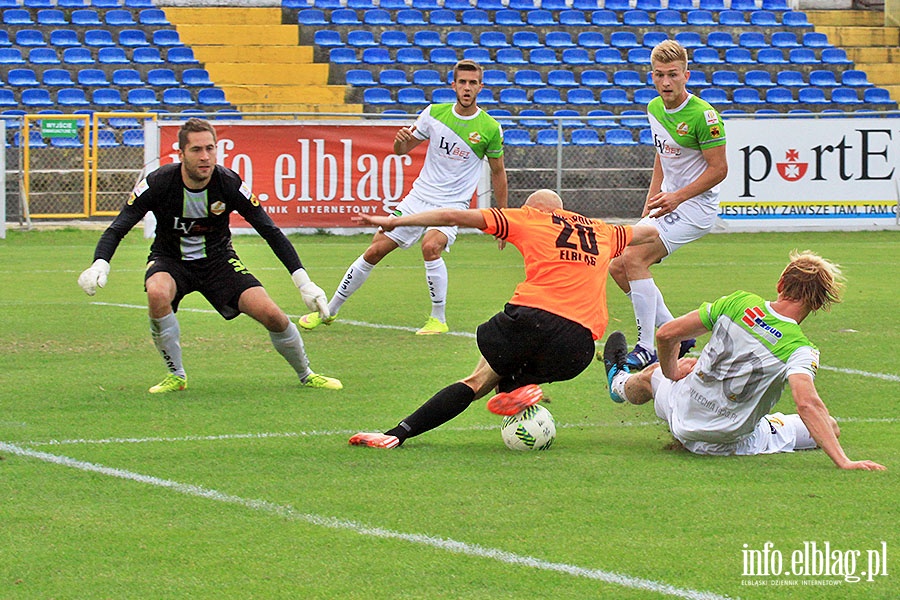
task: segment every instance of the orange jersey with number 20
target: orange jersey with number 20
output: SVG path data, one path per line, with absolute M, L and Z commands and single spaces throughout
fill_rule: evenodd
M 517 286 L 510 303 L 545 310 L 581 324 L 590 330 L 595 340 L 602 337 L 608 322 L 606 291 L 609 262 L 620 255 L 633 238 L 632 226 L 614 226 L 597 219 L 590 219 L 579 214 L 561 209 L 550 213 L 524 206 L 511 209 L 481 209 L 487 225 L 483 231 L 514 245 L 524 257 L 526 279 Z

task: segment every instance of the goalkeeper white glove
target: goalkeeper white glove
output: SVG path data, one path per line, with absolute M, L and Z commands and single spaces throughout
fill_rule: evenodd
M 95 295 L 97 287 L 105 287 L 110 269 L 109 263 L 105 260 L 101 259 L 97 259 L 89 268 L 82 272 L 78 279 L 78 283 L 85 293 L 91 296 Z
M 299 290 L 302 298 L 307 307 L 311 310 L 318 311 L 322 319 L 327 319 L 331 317 L 325 292 L 321 288 L 311 281 L 305 269 L 301 268 L 292 273 L 292 279 Z

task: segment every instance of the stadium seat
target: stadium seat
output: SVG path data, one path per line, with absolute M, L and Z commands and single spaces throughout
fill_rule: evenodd
M 501 0 L 476 0 L 475 6 L 479 9 L 484 10 L 490 10 L 497 11 L 506 9 L 506 7 Z
M 83 42 L 85 46 L 94 47 L 107 47 L 116 46 L 116 43 L 113 39 L 110 30 L 95 29 L 84 31 Z
M 796 33 L 789 31 L 777 31 L 772 33 L 770 40 L 770 46 L 778 48 L 794 48 L 801 47 L 802 44 L 798 41 Z
M 15 44 L 19 46 L 26 47 L 45 46 L 46 42 L 42 31 L 33 29 L 21 29 L 16 32 L 15 37 Z
M 626 70 L 619 70 L 613 73 L 612 85 L 624 87 L 644 87 L 644 82 L 641 76 L 637 71 L 625 69 Z
M 527 117 L 519 121 L 520 125 L 528 128 L 545 128 L 551 126 L 551 122 L 546 118 L 547 114 L 544 110 L 531 108 L 519 110 L 519 117 Z
M 118 69 L 112 72 L 112 85 L 123 87 L 136 87 L 145 85 L 140 72 L 135 69 Z
M 648 31 L 642 35 L 641 42 L 642 46 L 652 50 L 657 45 L 670 37 L 667 33 L 659 31 Z
M 679 42 L 685 49 L 692 50 L 701 47 L 705 45 L 699 33 L 692 31 L 682 31 L 675 34 L 675 41 Z
M 595 87 L 607 87 L 611 85 L 607 72 L 602 70 L 584 70 L 581 74 L 580 84 L 584 86 Z
M 802 72 L 790 70 L 786 70 L 784 71 L 779 71 L 776 75 L 776 85 L 783 87 L 805 87 L 808 85 Z
M 94 59 L 91 51 L 86 48 L 80 47 L 73 48 L 66 48 L 63 52 L 63 57 L 62 59 L 65 64 L 81 65 L 94 63 Z M 0 53 L 2 53 L 2 49 L 0 49 Z
M 861 102 L 856 88 L 843 87 L 833 88 L 831 95 L 831 100 L 833 103 L 848 104 L 857 104 Z
M 34 130 L 29 131 L 27 140 L 30 148 L 42 148 L 47 146 L 42 137 L 40 131 Z M 17 130 L 13 136 L 13 145 L 18 147 L 24 143 L 20 136 L 20 132 Z
M 472 46 L 480 46 L 484 48 L 506 48 L 510 46 L 505 33 L 502 31 L 487 31 L 480 33 L 477 45 L 473 40 Z M 447 43 L 450 45 L 450 36 L 454 33 L 470 33 L 466 31 L 467 32 L 454 32 L 448 33 Z
M 149 9 L 144 9 L 139 12 L 138 19 L 139 23 L 146 26 L 170 26 L 171 24 L 168 20 L 163 10 L 154 8 Z
M 19 105 L 14 94 L 10 89 L 0 88 L 0 107 L 14 107 Z M 9 129 L 9 121 L 7 121 L 7 126 Z M 7 114 L 4 110 L 3 114 Z
M 577 39 L 577 46 L 581 48 L 590 49 L 594 49 L 608 46 L 604 37 L 603 33 L 596 31 L 583 31 L 578 34 Z
M 322 26 L 329 25 L 330 21 L 326 18 L 323 10 L 312 8 L 310 9 L 304 9 L 299 11 L 297 17 L 299 25 L 308 26 Z
M 863 92 L 863 102 L 873 104 L 895 104 L 894 100 L 891 97 L 890 93 L 887 89 L 878 87 L 866 87 Z
M 37 65 L 55 65 L 60 64 L 60 60 L 55 49 L 39 47 L 40 48 L 33 48 L 29 51 L 28 58 L 28 62 Z
M 527 12 L 526 17 L 526 24 L 533 27 L 551 27 L 558 24 L 552 13 L 548 10 L 538 9 L 540 10 L 532 10 Z
M 147 72 L 147 82 L 150 86 L 159 87 L 168 87 L 181 85 L 178 79 L 177 79 L 173 70 L 168 68 L 155 68 L 157 69 L 152 69 Z
M 771 72 L 764 70 L 753 70 L 745 72 L 744 76 L 744 84 L 749 87 L 761 88 L 774 87 L 775 85 L 771 78 Z
M 615 129 L 610 129 L 605 132 L 605 140 L 606 144 L 615 145 L 637 145 L 637 142 L 635 142 L 633 133 L 631 129 L 619 128 L 613 128 Z
M 727 64 L 753 64 L 756 62 L 748 48 L 730 48 L 726 49 L 724 59 Z
M 436 70 L 432 69 L 419 69 L 412 72 L 412 84 L 422 87 L 427 86 L 440 86 L 445 84 L 445 79 L 441 77 L 440 73 Z
M 564 10 L 559 13 L 559 24 L 562 25 L 572 27 L 583 27 L 589 25 L 584 12 L 580 10 Z
M 111 10 L 107 10 L 104 15 L 104 20 L 106 25 L 114 27 L 133 26 L 137 24 L 134 19 L 130 11 L 122 9 L 113 9 Z
M 809 72 L 808 79 L 809 85 L 822 88 L 833 87 L 839 87 L 840 85 L 834 72 L 829 70 L 814 70 Z
M 695 48 L 692 54 L 692 62 L 699 65 L 722 64 L 725 62 L 720 57 L 718 50 L 710 47 Z
M 456 15 L 457 13 L 451 10 L 440 9 L 431 11 L 429 15 L 429 23 L 438 26 L 453 26 L 461 24 Z
M 524 129 L 509 129 L 504 131 L 503 140 L 505 146 L 533 146 L 535 145 L 531 138 L 530 133 Z
M 807 32 L 803 34 L 802 41 L 802 46 L 809 48 L 827 48 L 834 47 L 829 42 L 826 34 L 819 32 Z
M 348 46 L 360 48 L 371 48 L 379 46 L 374 37 L 374 33 L 369 30 L 352 30 L 347 33 L 346 42 Z
M 91 103 L 94 105 L 105 108 L 110 107 L 117 107 L 121 108 L 126 106 L 125 102 L 122 100 L 121 95 L 118 89 L 100 88 L 92 91 L 91 96 Z
M 805 64 L 809 65 L 816 64 L 820 62 L 813 50 L 809 48 L 794 48 L 789 50 L 788 59 L 790 63 L 797 64 Z
M 348 8 L 339 8 L 331 11 L 330 16 L 330 21 L 332 25 L 361 25 L 362 23 L 359 19 L 356 11 Z
M 123 47 L 130 48 L 151 46 L 146 34 L 143 30 L 135 29 L 126 29 L 120 31 L 118 37 L 118 45 Z
M 23 106 L 34 108 L 47 107 L 55 106 L 51 98 L 48 90 L 41 88 L 29 88 L 21 91 L 20 102 Z
M 611 111 L 603 109 L 596 109 L 588 112 L 587 116 L 591 118 L 586 122 L 586 125 L 592 127 L 600 129 L 605 129 L 618 127 L 618 121 L 612 118 L 615 114 Z
M 648 127 L 648 118 L 646 112 L 643 110 L 628 109 L 630 110 L 623 110 L 619 116 L 622 117 L 619 122 L 620 126 L 632 128 Z
M 477 97 L 477 101 L 478 105 L 483 106 L 487 106 L 498 105 L 499 103 L 494 97 L 492 91 L 487 89 L 482 89 L 479 93 Z
M 652 87 L 645 87 L 634 90 L 633 103 L 638 104 L 645 105 L 658 96 L 658 93 L 656 89 Z
M 380 37 L 380 45 L 385 47 L 392 48 L 408 47 L 411 46 L 405 31 L 387 30 L 382 33 Z
M 50 32 L 49 43 L 52 46 L 65 48 L 72 47 L 78 47 L 82 45 L 75 30 L 67 29 L 55 29 Z
M 456 94 L 454 90 L 445 88 L 438 88 L 432 91 L 431 102 L 436 104 L 441 103 L 452 103 L 456 102 Z
M 827 104 L 830 102 L 826 97 L 823 89 L 818 87 L 805 87 L 799 89 L 797 99 L 799 103 L 814 104 Z
M 852 61 L 848 59 L 846 52 L 843 48 L 823 48 L 821 51 L 821 62 L 827 64 L 852 65 Z
M 344 46 L 344 42 L 339 31 L 333 30 L 322 29 L 314 32 L 313 41 L 314 45 L 325 48 L 339 47 Z
M 126 91 L 126 102 L 131 105 L 137 107 L 139 109 L 147 107 L 156 107 L 160 105 L 160 102 L 153 90 L 148 88 L 137 88 Z
M 707 88 L 703 88 L 699 93 L 699 97 L 704 100 L 715 106 L 728 105 L 732 104 L 732 101 L 728 98 L 728 94 L 724 89 L 713 87 L 709 87 Z
M 605 9 L 600 10 L 594 10 L 591 14 L 591 24 L 595 26 L 607 27 L 616 26 L 621 26 L 623 23 L 619 19 L 617 13 L 611 10 Z
M 812 27 L 812 23 L 808 21 L 806 13 L 799 11 L 787 11 L 782 14 L 782 20 L 781 22 L 783 26 L 792 27 Z
M 503 27 L 511 27 L 513 28 L 522 27 L 526 24 L 523 20 L 521 11 L 505 9 L 503 10 L 498 10 L 494 16 L 494 24 Z M 488 19 L 488 24 L 490 24 L 490 20 Z
M 668 0 L 667 4 L 667 8 L 671 10 L 675 10 L 683 12 L 689 11 L 694 9 L 694 0 Z
M 638 40 L 636 35 L 633 31 L 619 30 L 611 33 L 609 37 L 609 42 L 610 46 L 621 49 L 641 47 L 641 43 Z
M 347 85 L 358 87 L 374 86 L 378 84 L 374 79 L 371 71 L 364 69 L 348 69 L 345 74 L 345 81 Z
M 738 47 L 734 41 L 731 33 L 726 31 L 711 31 L 707 36 L 706 45 L 712 48 L 723 49 Z
M 632 104 L 631 100 L 629 100 L 627 93 L 624 89 L 618 88 L 609 88 L 600 90 L 599 102 L 602 104 L 614 105 L 619 106 Z
M 630 6 L 629 0 L 603 0 L 603 6 L 607 9 L 617 11 L 622 11 L 629 10 Z
M 748 25 L 743 12 L 735 10 L 724 10 L 719 13 L 718 22 L 720 26 L 733 27 L 742 27 Z
M 42 74 L 42 84 L 45 86 L 74 86 L 75 82 L 72 78 L 71 72 L 66 69 L 47 69 Z
M 707 10 L 691 10 L 687 12 L 686 19 L 686 24 L 691 26 L 710 27 L 714 27 L 718 25 L 711 12 Z
M 397 12 L 396 16 L 397 24 L 404 26 L 420 26 L 428 24 L 427 23 L 421 10 L 414 9 L 402 9 Z
M 3 11 L 3 23 L 6 25 L 33 25 L 34 23 L 29 10 L 16 8 L 17 9 L 7 9 Z
M 542 78 L 542 75 L 540 71 L 531 69 L 520 69 L 515 72 L 513 78 L 513 82 L 516 86 L 525 87 L 544 87 L 545 83 Z
M 571 109 L 558 109 L 553 112 L 553 116 L 561 123 L 562 127 L 566 128 L 583 127 L 583 122 L 581 113 L 579 111 Z M 567 117 L 574 117 L 572 118 L 565 118 Z
M 710 82 L 712 86 L 719 87 L 738 87 L 743 85 L 736 71 L 726 70 L 719 70 L 712 73 Z
M 132 147 L 144 147 L 144 133 L 142 129 L 130 129 L 122 132 L 122 145 Z
M 773 64 L 778 65 L 789 64 L 788 60 L 786 59 L 782 50 L 778 48 L 763 48 L 758 51 L 756 58 L 757 62 L 761 64 Z
M 794 98 L 790 89 L 782 87 L 774 87 L 766 90 L 765 101 L 770 104 L 796 104 L 797 102 Z
M 599 103 L 592 90 L 584 88 L 575 88 L 567 91 L 566 96 L 567 104 L 582 106 L 595 105 Z M 584 77 L 582 77 L 583 82 Z
M 36 75 L 35 71 L 29 68 L 15 68 L 9 70 L 7 73 L 7 85 L 15 87 L 27 87 L 40 85 Z
M 761 5 L 761 9 L 765 10 L 774 11 L 786 11 L 790 10 L 788 0 L 762 0 Z
M 214 87 L 197 90 L 197 103 L 203 106 L 225 106 L 229 104 L 222 89 Z
M 597 64 L 604 65 L 622 65 L 627 64 L 623 58 L 620 50 L 616 48 L 600 48 L 595 51 L 594 59 Z
M 852 87 L 868 87 L 874 85 L 868 81 L 866 72 L 859 70 L 846 70 L 842 72 L 841 85 Z M 809 75 L 812 76 L 812 71 Z
M 152 32 L 152 44 L 159 47 L 171 47 L 182 46 L 184 45 L 180 38 L 179 33 L 173 29 L 160 29 Z
M 750 14 L 750 24 L 753 26 L 770 28 L 782 26 L 774 12 L 766 10 L 756 10 Z
M 575 47 L 580 44 L 577 44 L 573 41 L 570 33 L 566 31 L 548 31 L 545 36 L 544 43 L 547 47 L 558 48 L 568 48 Z
M 510 0 L 507 8 L 523 11 L 531 11 L 539 9 L 540 5 L 540 0 Z
M 0 65 L 21 65 L 28 64 L 21 54 L 21 50 L 17 48 L 0 48 Z
M 110 85 L 104 70 L 92 68 L 87 68 L 78 70 L 77 79 L 78 85 L 86 87 L 105 87 Z
M 634 8 L 637 9 L 646 11 L 651 12 L 662 11 L 662 0 L 635 0 Z
M 394 24 L 394 22 L 390 12 L 382 8 L 375 9 L 368 9 L 363 14 L 363 24 L 371 26 L 390 26 Z
M 103 47 L 98 49 L 97 54 L 97 62 L 101 64 L 131 64 L 132 60 L 129 60 L 123 48 L 115 47 Z M 134 56 L 133 61 L 136 63 L 146 62 L 141 60 L 142 53 L 155 53 L 158 62 L 163 62 L 159 58 L 158 51 L 154 48 L 139 48 L 134 51 Z
M 571 70 L 550 70 L 547 75 L 547 85 L 559 88 L 577 87 L 579 85 L 576 81 L 574 72 Z
M 544 87 L 533 91 L 532 100 L 533 104 L 546 105 L 563 105 L 567 103 L 562 99 L 559 89 L 548 87 Z
M 603 144 L 596 129 L 580 128 L 582 129 L 576 129 L 571 132 L 571 143 L 574 145 L 589 146 L 595 146 Z
M 732 94 L 732 99 L 734 104 L 747 105 L 758 105 L 766 103 L 760 98 L 760 92 L 758 89 L 749 87 L 742 87 L 734 90 Z
M 347 8 L 365 11 L 376 9 L 376 3 L 372 0 L 346 0 L 346 4 Z
M 757 49 L 762 48 L 770 46 L 769 45 L 764 34 L 757 31 L 747 31 L 739 34 L 738 45 L 745 48 Z
M 548 48 L 538 48 L 530 51 L 529 54 L 529 63 L 536 65 L 558 65 L 562 63 L 558 58 L 555 50 Z M 572 52 L 580 49 L 567 49 L 563 52 Z M 586 55 L 586 51 L 582 50 Z
M 541 129 L 536 132 L 536 143 L 539 145 L 548 145 L 553 146 L 564 145 L 568 145 L 568 141 L 566 143 L 564 133 L 561 137 L 559 129 Z
M 97 11 L 92 9 L 79 9 L 73 11 L 70 16 L 71 24 L 73 25 L 85 27 L 86 26 L 98 26 L 102 25 L 102 22 Z
M 429 62 L 435 64 L 454 65 L 458 60 L 456 51 L 452 49 L 443 47 L 433 48 L 429 51 Z
M 501 87 L 511 85 L 513 83 L 509 80 L 507 72 L 503 70 L 493 69 L 485 69 L 483 72 L 482 83 L 488 87 Z
M 399 48 L 396 53 L 396 62 L 400 64 L 421 65 L 428 64 L 428 60 L 424 56 L 422 49 L 418 47 L 410 47 L 408 48 Z
M 97 130 L 97 146 L 100 148 L 110 148 L 118 146 L 119 144 L 113 131 L 106 129 Z
M 537 32 L 531 31 L 514 31 L 512 37 L 512 45 L 519 48 L 526 49 L 530 49 L 543 47 Z M 482 41 L 480 45 L 485 45 Z M 503 32 L 495 32 L 499 34 Z M 505 35 L 503 40 L 505 43 Z M 485 32 L 488 33 L 495 33 L 493 32 Z
M 43 9 L 38 11 L 36 20 L 39 25 L 47 27 L 52 26 L 61 26 L 68 25 L 68 22 L 63 11 L 56 9 Z
M 502 48 L 497 50 L 496 57 L 496 62 L 500 64 L 513 65 L 526 65 L 530 63 L 523 57 L 521 50 L 517 48 Z
M 582 48 L 565 48 L 562 53 L 562 63 L 568 65 L 575 65 L 582 66 L 593 65 L 594 63 L 586 49 Z
M 499 93 L 499 103 L 507 105 L 530 105 L 531 101 L 528 99 L 526 90 L 521 88 L 511 87 L 507 88 L 501 89 Z
M 184 46 L 169 47 L 166 53 L 166 61 L 175 64 L 198 64 L 199 62 L 195 57 L 191 48 Z M 139 48 L 135 50 L 135 53 L 141 49 Z
M 423 48 L 439 48 L 445 46 L 438 31 L 430 30 L 418 30 L 413 35 L 413 44 Z
M 379 84 L 388 87 L 399 87 L 412 85 L 411 83 L 407 78 L 407 74 L 405 70 L 399 69 L 385 69 L 380 71 L 379 76 Z
M 700 70 L 690 70 L 690 77 L 687 85 L 692 88 L 701 87 L 705 87 L 710 85 L 705 72 Z
M 363 93 L 363 103 L 370 105 L 391 105 L 396 104 L 390 91 L 384 88 L 379 88 L 377 87 L 365 89 Z

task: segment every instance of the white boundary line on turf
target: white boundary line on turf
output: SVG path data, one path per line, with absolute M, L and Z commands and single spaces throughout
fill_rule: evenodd
M 117 438 L 48 440 L 42 441 L 21 441 L 9 442 L 31 447 L 75 445 L 139 444 L 150 443 L 170 443 L 204 441 L 221 441 L 255 439 L 299 438 L 325 436 L 351 436 L 358 430 L 315 430 L 313 431 L 287 432 L 267 432 L 209 435 L 204 436 L 192 435 L 173 437 Z M 558 429 L 577 428 L 632 427 L 660 426 L 664 425 L 663 420 L 655 421 L 639 421 L 633 422 L 556 424 Z M 900 418 L 876 418 L 834 417 L 840 423 L 900 423 Z M 499 430 L 498 426 L 477 425 L 468 427 L 444 427 L 443 431 L 484 431 Z
M 876 373 L 853 369 L 848 369 L 819 365 L 819 369 L 847 374 L 873 378 L 900 383 L 900 376 L 891 374 Z M 357 326 L 380 329 L 416 332 L 417 328 L 369 323 L 367 322 L 341 319 L 341 323 Z M 117 303 L 97 302 L 90 302 L 93 305 L 145 310 L 146 306 Z M 179 308 L 180 311 L 208 314 L 219 314 L 210 309 Z M 445 335 L 472 338 L 476 337 L 474 333 L 468 332 L 449 331 Z M 292 319 L 299 318 L 299 315 L 287 315 Z
M 212 489 L 78 460 L 72 458 L 24 448 L 0 441 L 0 450 L 20 456 L 33 458 L 49 463 L 171 490 L 184 495 L 212 500 L 330 529 L 349 531 L 361 535 L 403 541 L 463 555 L 485 558 L 509 564 L 571 575 L 577 577 L 599 581 L 628 588 L 648 591 L 691 600 L 725 600 L 730 598 L 710 592 L 679 588 L 668 584 L 613 572 L 548 561 L 529 556 L 460 541 L 421 534 L 409 533 L 365 525 L 356 521 L 301 512 L 293 507 L 256 499 L 247 499 Z

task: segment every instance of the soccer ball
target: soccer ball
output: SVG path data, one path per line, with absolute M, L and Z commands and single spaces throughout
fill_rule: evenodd
M 556 436 L 556 428 L 554 419 L 550 411 L 539 405 L 534 405 L 514 415 L 504 417 L 501 426 L 501 434 L 504 442 L 508 448 L 519 451 L 540 450 L 545 450 L 550 447 Z

